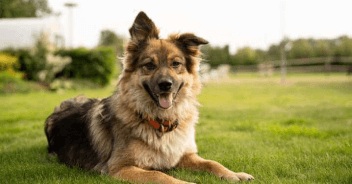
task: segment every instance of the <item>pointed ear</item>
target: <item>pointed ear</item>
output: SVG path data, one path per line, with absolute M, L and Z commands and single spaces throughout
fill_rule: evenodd
M 198 58 L 201 54 L 199 45 L 208 44 L 208 41 L 200 37 L 198 37 L 192 33 L 185 33 L 183 34 L 174 34 L 169 36 L 169 40 L 172 42 L 186 54 L 186 67 L 189 73 L 197 73 L 197 68 L 200 61 L 201 60 L 195 58 Z
M 199 45 L 209 44 L 207 43 L 209 42 L 200 37 L 198 37 L 192 33 L 183 33 L 185 34 L 175 35 L 171 35 L 170 38 L 189 55 L 197 57 L 200 54 L 199 49 Z
M 183 33 L 185 34 L 181 34 L 178 39 L 181 42 L 186 46 L 198 46 L 204 44 L 208 44 L 208 40 L 207 42 L 205 39 L 198 37 L 192 33 Z
M 156 27 L 152 20 L 143 12 L 141 11 L 137 16 L 132 26 L 129 30 L 131 37 L 132 40 L 138 43 L 144 42 L 148 39 L 149 39 L 153 38 L 158 39 L 159 31 Z

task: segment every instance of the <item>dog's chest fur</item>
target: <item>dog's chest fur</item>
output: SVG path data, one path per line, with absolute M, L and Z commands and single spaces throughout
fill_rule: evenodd
M 197 149 L 194 136 L 195 132 L 194 130 L 194 126 L 189 127 L 186 129 L 181 129 L 182 127 L 167 133 L 166 133 L 160 138 L 155 134 L 155 130 L 151 127 L 147 126 L 140 126 L 138 131 L 134 131 L 133 137 L 137 138 L 132 141 L 129 147 L 131 150 L 135 150 L 132 153 L 135 163 L 138 167 L 145 168 L 161 170 L 166 169 L 170 169 L 176 166 L 180 159 L 184 154 L 186 152 L 197 152 Z M 139 131 L 141 134 L 137 135 Z
M 178 127 L 170 132 L 164 133 L 161 137 L 157 135 L 156 129 L 150 126 L 146 120 L 141 120 L 136 114 L 134 119 L 130 117 L 134 115 L 130 111 L 125 108 L 118 112 L 110 109 L 111 99 L 108 98 L 103 100 L 94 107 L 91 116 L 92 120 L 90 126 L 94 144 L 100 158 L 107 158 L 107 163 L 113 160 L 113 162 L 125 162 L 125 160 L 130 160 L 131 164 L 141 168 L 161 170 L 170 169 L 176 166 L 183 155 L 187 152 L 197 152 L 197 147 L 195 141 L 195 125 L 197 121 L 197 114 L 191 118 L 180 120 Z M 111 128 L 109 135 L 105 133 L 104 129 L 109 125 Z M 115 116 L 115 118 L 111 118 L 111 116 Z M 125 120 L 130 119 L 129 122 Z M 113 143 L 109 141 L 114 140 Z

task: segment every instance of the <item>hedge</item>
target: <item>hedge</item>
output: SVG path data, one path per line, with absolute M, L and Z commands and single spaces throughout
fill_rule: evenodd
M 61 72 L 55 77 L 61 77 L 79 79 L 87 79 L 95 83 L 100 83 L 98 84 L 104 85 L 108 84 L 115 69 L 116 58 L 114 49 L 111 47 L 101 47 L 94 49 L 90 50 L 85 48 L 80 48 L 69 50 L 60 50 L 55 53 L 55 55 L 68 56 L 72 58 L 72 62 L 70 64 L 66 65 L 62 72 Z

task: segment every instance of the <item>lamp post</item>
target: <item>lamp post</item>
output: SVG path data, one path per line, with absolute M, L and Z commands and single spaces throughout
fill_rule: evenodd
M 281 21 L 280 25 L 283 39 L 280 46 L 281 48 L 281 83 L 285 83 L 287 71 L 286 64 L 285 47 L 286 44 L 284 39 L 285 35 L 284 31 L 285 27 L 285 13 L 284 15 L 285 7 L 285 1 L 281 1 L 280 3 L 281 7 Z
M 63 43 L 61 31 L 61 27 L 60 20 L 61 12 L 54 12 L 53 14 L 55 17 L 55 42 L 54 42 L 56 47 L 59 48 L 57 47 L 62 47 L 63 45 Z
M 73 42 L 72 44 L 73 38 L 73 18 L 72 9 L 77 6 L 77 4 L 72 2 L 69 2 L 64 4 L 67 8 L 68 6 L 69 12 L 69 20 L 70 18 L 69 25 L 69 36 L 70 48 L 74 47 L 73 46 Z

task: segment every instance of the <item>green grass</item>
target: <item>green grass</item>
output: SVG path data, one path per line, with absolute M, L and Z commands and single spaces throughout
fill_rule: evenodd
M 299 75 L 289 76 L 286 84 L 280 84 L 279 75 L 271 78 L 260 78 L 254 75 L 240 74 L 220 83 L 210 83 L 205 85 L 199 99 L 203 106 L 200 109 L 200 121 L 197 127 L 197 133 L 196 140 L 198 145 L 199 155 L 205 158 L 215 160 L 232 170 L 246 172 L 252 174 L 256 179 L 253 183 L 352 183 L 352 78 L 344 75 L 334 74 L 328 76 L 320 74 Z M 119 183 L 107 176 L 85 171 L 79 168 L 71 168 L 59 163 L 57 157 L 51 158 L 46 153 L 46 140 L 43 126 L 45 119 L 62 100 L 81 94 L 91 97 L 105 97 L 110 95 L 115 88 L 110 87 L 103 89 L 72 91 L 68 91 L 62 94 L 43 92 L 23 94 L 0 95 L 0 183 Z M 219 179 L 209 173 L 175 169 L 167 173 L 177 178 L 198 183 L 228 183 L 228 181 Z

